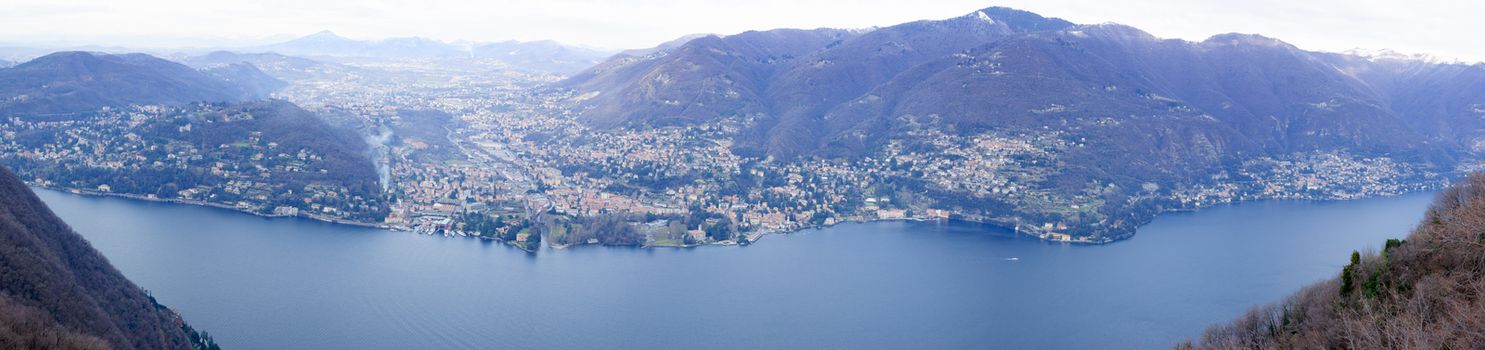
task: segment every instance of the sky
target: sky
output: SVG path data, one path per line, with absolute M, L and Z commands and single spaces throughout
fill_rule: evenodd
M 269 43 L 325 30 L 356 39 L 420 36 L 449 41 L 552 40 L 589 47 L 612 49 L 643 48 L 693 33 L 735 34 L 742 31 L 781 28 L 868 28 L 924 19 L 942 19 L 966 14 L 988 6 L 1007 6 L 1080 23 L 1119 23 L 1134 26 L 1160 37 L 1200 40 L 1217 33 L 1253 33 L 1278 38 L 1308 50 L 1339 51 L 1355 48 L 1385 49 L 1479 62 L 1485 59 L 1485 27 L 1479 19 L 1485 12 L 1485 1 L 1471 0 L 1038 0 L 969 1 L 954 0 L 838 1 L 816 0 L 629 0 L 537 0 L 533 1 L 475 0 L 4 0 L 0 12 L 0 43 L 29 46 L 61 46 L 90 45 L 159 48 L 244 46 Z

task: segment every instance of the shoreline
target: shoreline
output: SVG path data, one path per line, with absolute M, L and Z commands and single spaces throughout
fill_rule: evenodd
M 786 235 L 812 229 L 824 229 L 843 224 L 883 222 L 956 222 L 988 226 L 1010 231 L 1017 236 L 1026 236 L 1047 243 L 1074 245 L 1106 245 L 1133 238 L 1141 227 L 1150 224 L 1147 222 L 1139 225 L 1129 233 L 1097 240 L 1075 239 L 1060 239 L 1044 232 L 1040 234 L 1033 228 L 1023 230 L 1021 224 L 1014 222 L 1004 222 L 1000 220 L 978 220 L 962 217 L 933 218 L 927 217 L 910 217 L 906 218 L 855 220 L 842 220 L 829 225 L 804 226 L 782 230 L 769 230 L 739 233 L 750 245 L 769 235 Z M 393 225 L 332 218 L 310 214 L 288 215 L 264 214 L 225 204 L 196 200 L 159 198 L 136 194 L 105 192 L 85 189 L 45 186 L 27 183 L 29 187 L 85 196 L 110 197 L 161 203 L 207 207 L 232 211 L 264 218 L 301 218 L 325 223 L 358 227 L 381 229 L 398 232 L 409 232 L 422 235 L 408 228 Z M 1378 198 L 1394 197 L 1423 192 L 1434 191 L 1438 189 L 1421 189 L 1413 191 L 1351 198 L 1261 198 L 1239 199 L 1189 207 L 1164 209 L 1154 214 L 1151 219 L 1170 213 L 1192 213 L 1219 206 L 1268 201 L 1338 202 Z M 704 246 L 746 246 L 733 239 L 701 244 L 670 246 L 639 245 L 634 247 L 648 249 L 668 248 L 686 249 Z M 600 244 L 574 244 L 559 245 L 547 244 L 553 250 L 562 250 L 583 246 Z M 535 252 L 510 242 L 503 242 L 529 253 Z M 459 237 L 450 235 L 444 237 Z
M 207 207 L 232 211 L 264 218 L 300 218 L 327 223 L 360 227 L 384 229 L 396 231 L 408 231 L 407 229 L 389 225 L 325 217 L 311 214 L 289 215 L 265 214 L 247 210 L 231 205 L 220 203 L 196 200 L 151 197 L 145 195 L 109 192 L 72 188 L 45 186 L 27 183 L 30 187 L 77 195 L 120 198 L 150 202 Z

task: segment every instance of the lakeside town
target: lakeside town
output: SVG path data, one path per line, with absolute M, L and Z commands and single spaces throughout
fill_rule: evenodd
M 293 81 L 276 96 L 308 108 L 336 125 L 367 135 L 380 186 L 370 190 L 324 177 L 287 185 L 275 182 L 296 174 L 329 173 L 312 147 L 278 153 L 278 145 L 253 133 L 215 145 L 180 141 L 193 130 L 187 113 L 158 106 L 109 109 L 85 119 L 45 121 L 15 119 L 0 125 L 0 161 L 27 171 L 34 186 L 224 207 L 267 216 L 295 216 L 449 236 L 470 236 L 503 241 L 524 249 L 592 244 L 684 247 L 705 244 L 749 244 L 768 234 L 854 222 L 885 220 L 961 220 L 991 223 L 1048 241 L 1099 244 L 1121 239 L 1160 212 L 1260 199 L 1351 199 L 1441 188 L 1450 176 L 1384 157 L 1364 157 L 1338 152 L 1294 154 L 1279 159 L 1258 157 L 1207 181 L 1183 184 L 1144 183 L 1121 203 L 1107 203 L 1114 184 L 1091 183 L 1077 194 L 1044 185 L 1064 165 L 1063 152 L 1084 145 L 1078 136 L 1059 131 L 1003 130 L 955 136 L 936 129 L 911 130 L 889 141 L 875 154 L 854 160 L 809 158 L 790 160 L 741 156 L 732 152 L 732 136 L 745 126 L 742 121 L 602 130 L 589 128 L 573 117 L 571 92 L 543 87 L 560 76 L 488 68 L 442 69 L 423 61 L 359 68 L 402 72 L 388 77 L 362 74 Z M 116 180 L 141 171 L 167 172 L 185 170 L 200 174 L 191 180 L 149 175 L 167 184 L 126 184 Z M 1114 217 L 1107 208 L 1112 204 L 1145 211 L 1129 217 Z M 1089 227 L 1125 227 L 1125 233 L 1078 230 Z M 228 123 L 251 114 L 226 114 L 214 122 Z

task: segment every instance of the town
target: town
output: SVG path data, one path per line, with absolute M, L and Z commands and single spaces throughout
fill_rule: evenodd
M 320 76 L 293 81 L 276 96 L 311 110 L 331 124 L 364 135 L 371 144 L 365 158 L 376 165 L 375 186 L 365 186 L 343 171 L 328 169 L 314 147 L 296 145 L 291 152 L 257 133 L 215 144 L 189 141 L 193 128 L 234 123 L 253 114 L 216 113 L 217 119 L 199 119 L 203 108 L 148 106 L 102 110 L 85 118 L 26 120 L 16 118 L 0 125 L 0 162 L 19 170 L 36 186 L 219 206 L 270 216 L 294 216 L 399 229 L 425 234 L 480 237 L 535 251 L 544 244 L 556 247 L 593 244 L 685 247 L 703 244 L 750 244 L 765 235 L 852 222 L 883 220 L 966 220 L 996 224 L 1049 241 L 1104 244 L 1125 236 L 1160 212 L 1259 199 L 1344 199 L 1390 195 L 1442 187 L 1451 174 L 1432 173 L 1386 157 L 1359 157 L 1344 153 L 1295 154 L 1282 159 L 1258 158 L 1206 181 L 1172 184 L 1146 183 L 1130 188 L 1094 181 L 1073 192 L 1047 184 L 1065 167 L 1063 152 L 1086 145 L 1079 136 L 1062 131 L 998 130 L 955 136 L 933 128 L 910 130 L 888 141 L 874 154 L 857 159 L 779 158 L 735 155 L 732 140 L 746 120 L 598 130 L 584 125 L 573 116 L 571 92 L 545 86 L 562 77 L 470 64 L 454 67 L 414 61 L 357 67 L 363 73 Z M 1114 210 L 1144 210 L 1122 217 Z M 159 183 L 135 183 L 124 180 L 143 178 Z

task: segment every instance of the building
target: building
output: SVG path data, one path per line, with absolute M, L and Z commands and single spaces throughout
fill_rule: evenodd
M 279 206 L 273 209 L 273 214 L 277 216 L 295 216 L 299 215 L 300 208 L 295 207 L 283 206 Z
M 906 219 L 906 211 L 902 209 L 881 209 L 877 210 L 877 214 L 880 219 L 888 220 L 897 219 Z

